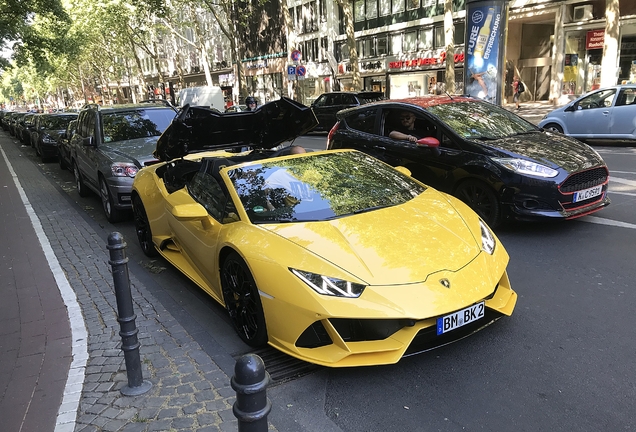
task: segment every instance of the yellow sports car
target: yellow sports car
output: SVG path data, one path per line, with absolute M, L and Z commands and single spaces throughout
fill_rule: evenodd
M 162 162 L 139 170 L 133 185 L 133 207 L 138 238 L 146 255 L 160 254 L 226 308 L 242 341 L 253 347 L 268 344 L 301 360 L 332 367 L 388 364 L 398 362 L 400 358 L 458 340 L 513 312 L 517 296 L 510 286 L 506 268 L 509 256 L 489 227 L 464 203 L 414 180 L 405 168 L 394 168 L 361 152 L 347 150 L 294 153 L 294 146 L 275 151 L 270 149 L 313 128 L 316 119 L 308 108 L 286 98 L 262 106 L 257 111 L 223 114 L 201 107 L 185 107 L 158 141 L 155 156 Z

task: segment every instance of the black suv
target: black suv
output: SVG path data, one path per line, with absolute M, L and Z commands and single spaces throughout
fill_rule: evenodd
M 77 130 L 70 139 L 71 155 L 71 165 L 74 175 L 77 189 L 80 196 L 87 196 L 91 190 L 100 195 L 105 213 L 109 222 L 116 222 L 124 219 L 131 207 L 131 193 L 133 180 L 139 169 L 146 165 L 157 161 L 153 155 L 158 137 L 170 124 L 176 113 L 175 109 L 165 104 L 142 103 L 106 106 L 88 105 L 79 113 L 77 121 Z
M 336 124 L 336 113 L 341 110 L 376 101 L 386 99 L 382 92 L 332 92 L 330 93 L 325 93 L 318 97 L 311 105 L 311 107 L 319 123 L 313 131 L 328 131 Z

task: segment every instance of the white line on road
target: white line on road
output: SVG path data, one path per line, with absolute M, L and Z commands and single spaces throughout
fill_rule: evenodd
M 636 182 L 635 180 L 631 180 L 613 177 L 610 177 L 610 185 L 612 182 L 624 184 L 632 186 L 636 186 Z
M 610 174 L 616 174 L 614 173 L 623 174 L 629 174 L 636 175 L 636 172 L 624 171 L 622 171 L 610 170 Z
M 594 223 L 603 225 L 620 227 L 625 228 L 636 229 L 636 224 L 634 224 L 623 222 L 592 216 L 587 216 L 578 220 L 585 222 Z

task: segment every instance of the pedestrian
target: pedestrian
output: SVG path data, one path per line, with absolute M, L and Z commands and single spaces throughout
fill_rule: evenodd
M 248 96 L 245 100 L 245 104 L 247 108 L 247 111 L 253 111 L 257 109 L 257 103 L 256 99 L 252 96 Z
M 516 110 L 520 110 L 520 95 L 521 91 L 520 86 L 520 80 L 518 76 L 515 76 L 512 84 L 513 90 L 513 100 L 516 106 Z

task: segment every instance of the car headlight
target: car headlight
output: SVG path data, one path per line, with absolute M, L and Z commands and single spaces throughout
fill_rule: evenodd
M 313 273 L 290 268 L 290 271 L 315 291 L 322 295 L 326 295 L 340 297 L 356 298 L 361 295 L 365 287 L 364 285 L 335 278 Z
M 111 169 L 113 176 L 118 177 L 129 177 L 134 178 L 138 171 L 138 167 L 131 163 L 114 163 L 111 165 Z
M 539 177 L 550 178 L 558 176 L 558 171 L 541 164 L 521 159 L 513 158 L 493 158 L 493 160 L 509 170 L 517 173 Z
M 496 240 L 489 227 L 480 219 L 479 222 L 480 224 L 481 234 L 482 250 L 486 252 L 491 255 L 492 255 L 495 249 L 496 245 Z
M 42 137 L 42 142 L 46 144 L 54 144 L 57 142 L 51 136 L 47 135 L 46 135 Z

